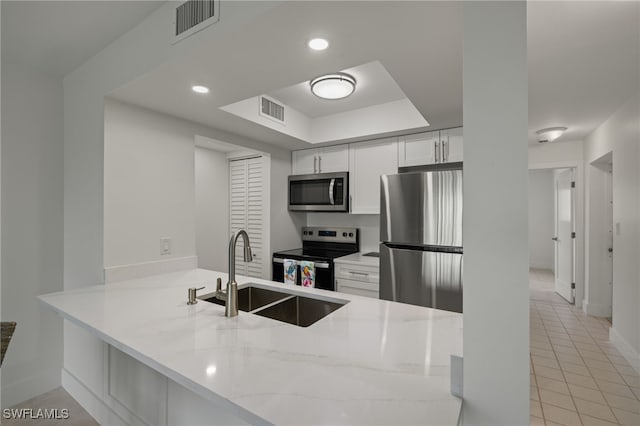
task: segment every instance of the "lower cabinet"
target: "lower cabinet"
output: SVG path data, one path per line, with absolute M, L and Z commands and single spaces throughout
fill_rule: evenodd
M 378 267 L 366 265 L 342 264 L 336 262 L 335 278 L 336 284 L 336 290 L 339 292 L 378 299 L 379 297 L 379 276 Z

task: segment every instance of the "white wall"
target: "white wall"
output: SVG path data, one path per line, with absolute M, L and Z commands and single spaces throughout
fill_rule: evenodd
M 613 161 L 613 224 L 619 227 L 619 232 L 614 231 L 613 281 L 613 322 L 611 332 L 611 337 L 629 360 L 640 369 L 640 318 L 638 310 L 640 299 L 640 272 L 639 268 L 640 230 L 640 175 L 638 166 L 640 154 L 640 90 L 634 96 L 591 134 L 586 140 L 585 160 L 590 171 L 587 175 L 589 185 L 594 177 L 590 163 L 611 152 Z M 601 197 L 601 187 L 594 181 L 587 193 L 588 201 L 587 205 L 591 206 L 595 197 Z M 592 237 L 593 244 L 598 244 L 598 238 L 592 226 L 600 226 L 594 221 L 589 220 L 587 231 Z M 596 294 L 595 286 L 602 286 L 603 282 L 590 275 L 588 281 L 591 294 Z M 588 263 L 601 261 L 602 257 L 591 250 L 587 250 Z
M 467 425 L 529 425 L 529 309 L 527 221 L 527 72 L 526 49 L 526 4 L 522 2 L 465 2 L 463 8 L 464 23 L 463 70 L 464 99 L 463 103 L 465 172 L 464 187 L 463 240 L 465 261 L 463 274 L 464 288 L 463 302 L 464 322 L 464 399 L 462 424 Z
M 360 248 L 361 252 L 375 251 L 379 251 L 380 234 L 379 229 L 379 215 L 356 215 L 345 213 L 307 213 L 306 226 L 324 226 L 351 227 L 360 229 Z
M 228 266 L 228 253 L 226 241 L 229 237 L 229 171 L 227 155 L 223 152 L 199 147 L 195 147 L 195 153 L 196 227 L 196 251 L 198 258 L 198 267 L 213 270 L 227 272 Z
M 195 182 L 194 145 L 195 137 L 192 127 L 184 121 L 138 107 L 107 99 L 105 103 L 104 122 L 104 264 L 105 268 L 196 256 L 195 237 Z M 171 255 L 160 255 L 160 238 L 171 237 Z
M 2 321 L 17 321 L 17 327 L 2 367 L 2 407 L 10 406 L 59 386 L 62 361 L 62 320 L 54 313 L 40 305 L 36 299 L 37 295 L 62 290 L 63 208 L 63 148 L 62 109 L 63 95 L 62 80 L 43 74 L 32 68 L 9 62 L 2 57 L 2 231 Z
M 551 238 L 554 236 L 555 225 L 554 222 L 554 212 L 555 208 L 554 197 L 554 181 L 553 172 L 551 169 L 529 170 L 529 266 L 536 268 L 540 268 L 554 270 L 554 244 Z

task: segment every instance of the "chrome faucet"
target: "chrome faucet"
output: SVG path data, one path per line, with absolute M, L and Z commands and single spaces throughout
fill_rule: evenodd
M 238 315 L 237 298 L 238 298 L 237 285 L 235 278 L 235 249 L 238 238 L 242 235 L 244 248 L 244 262 L 251 262 L 253 258 L 248 235 L 243 229 L 233 234 L 229 243 L 229 266 L 228 270 L 229 280 L 227 284 L 226 294 L 225 313 L 225 317 L 233 317 Z

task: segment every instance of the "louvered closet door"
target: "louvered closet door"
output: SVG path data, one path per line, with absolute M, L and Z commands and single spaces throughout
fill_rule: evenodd
M 243 229 L 249 234 L 253 255 L 253 262 L 245 263 L 243 259 L 243 252 L 240 241 L 236 250 L 236 273 L 242 275 L 263 278 L 264 262 L 263 253 L 264 243 L 263 239 L 264 215 L 263 178 L 264 171 L 262 157 L 253 158 L 230 161 L 230 198 L 231 202 L 230 221 L 230 233 Z

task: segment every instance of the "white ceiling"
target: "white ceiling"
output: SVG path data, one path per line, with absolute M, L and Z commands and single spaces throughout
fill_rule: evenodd
M 328 100 L 319 98 L 311 93 L 309 80 L 268 93 L 271 96 L 311 118 L 329 115 L 399 100 L 407 97 L 379 61 L 374 61 L 369 63 L 350 68 L 342 71 L 353 76 L 356 80 L 356 89 L 353 94 L 342 100 Z
M 309 80 L 317 75 L 379 60 L 433 129 L 462 125 L 462 4 L 457 2 L 287 2 L 271 9 L 248 26 L 238 27 L 235 36 L 212 41 L 206 53 L 196 52 L 181 58 L 179 63 L 168 63 L 117 90 L 113 95 L 119 99 L 258 140 L 291 148 L 307 146 L 303 142 L 221 111 L 218 107 Z M 639 39 L 639 2 L 528 2 L 529 113 L 530 143 L 535 143 L 535 131 L 545 127 L 566 126 L 570 129 L 558 141 L 583 138 L 613 113 L 638 87 Z M 162 2 L 20 2 L 3 2 L 2 25 L 3 55 L 19 57 L 59 74 L 68 72 L 139 21 Z M 311 52 L 305 42 L 318 34 L 327 37 L 332 45 L 325 52 Z M 189 89 L 196 82 L 213 88 L 207 97 L 195 96 Z M 228 2 L 225 7 L 242 7 L 242 2 Z
M 640 58 L 640 15 L 638 2 L 539 2 L 529 3 L 528 14 L 529 121 L 530 143 L 535 143 L 535 131 L 544 128 L 565 125 L 569 130 L 557 141 L 582 139 L 604 121 L 636 91 L 640 82 L 639 66 Z
M 3 60 L 13 60 L 34 66 L 49 74 L 63 76 L 73 70 L 137 24 L 144 18 L 161 5 L 165 1 L 6 1 L 1 1 L 2 13 L 2 52 Z

